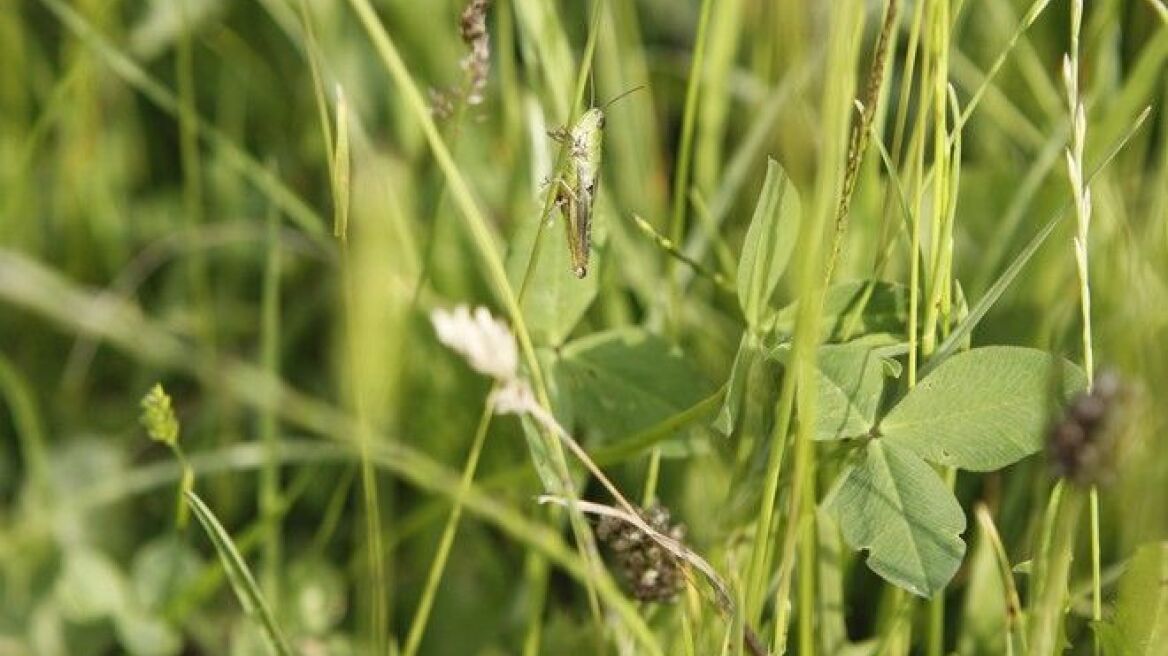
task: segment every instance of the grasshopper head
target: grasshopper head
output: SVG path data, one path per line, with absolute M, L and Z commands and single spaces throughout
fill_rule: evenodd
M 578 279 L 583 279 L 587 274 L 587 269 L 586 265 L 577 265 L 573 267 L 572 272 Z
M 594 135 L 604 128 L 605 118 L 603 110 L 597 107 L 593 107 L 585 112 L 578 120 L 573 131 L 578 135 Z

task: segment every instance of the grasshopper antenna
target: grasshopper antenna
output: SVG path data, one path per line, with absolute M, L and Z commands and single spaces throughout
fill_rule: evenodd
M 645 89 L 645 85 L 639 85 L 620 93 L 603 104 L 602 109 L 606 110 L 610 105 L 623 98 L 637 91 Z

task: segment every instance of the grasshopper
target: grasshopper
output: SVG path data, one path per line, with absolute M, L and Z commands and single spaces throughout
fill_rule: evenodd
M 571 128 L 562 127 L 548 132 L 549 137 L 569 148 L 566 166 L 553 182 L 555 189 L 554 207 L 559 208 L 566 224 L 566 234 L 571 261 L 572 273 L 578 278 L 583 278 L 587 275 L 590 256 L 593 206 L 596 196 L 599 179 L 605 116 L 604 112 L 612 103 L 641 88 L 636 87 L 619 95 L 600 106 L 588 109 Z

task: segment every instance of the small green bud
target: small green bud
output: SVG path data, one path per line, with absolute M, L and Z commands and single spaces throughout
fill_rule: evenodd
M 171 399 L 164 390 L 160 383 L 156 383 L 143 398 L 140 404 L 143 410 L 140 421 L 145 428 L 151 439 L 173 447 L 177 445 L 180 430 L 179 423 L 174 413 Z

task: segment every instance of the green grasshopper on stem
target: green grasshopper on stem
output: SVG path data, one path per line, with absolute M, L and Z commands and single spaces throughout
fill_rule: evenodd
M 599 177 L 605 116 L 604 111 L 614 102 L 643 87 L 636 87 L 617 96 L 601 106 L 588 109 L 571 128 L 561 127 L 548 132 L 549 137 L 569 148 L 565 169 L 558 174 L 552 182 L 555 194 L 554 207 L 558 207 L 566 223 L 566 233 L 571 262 L 572 272 L 578 279 L 587 276 L 590 255 L 593 206 L 596 196 Z

